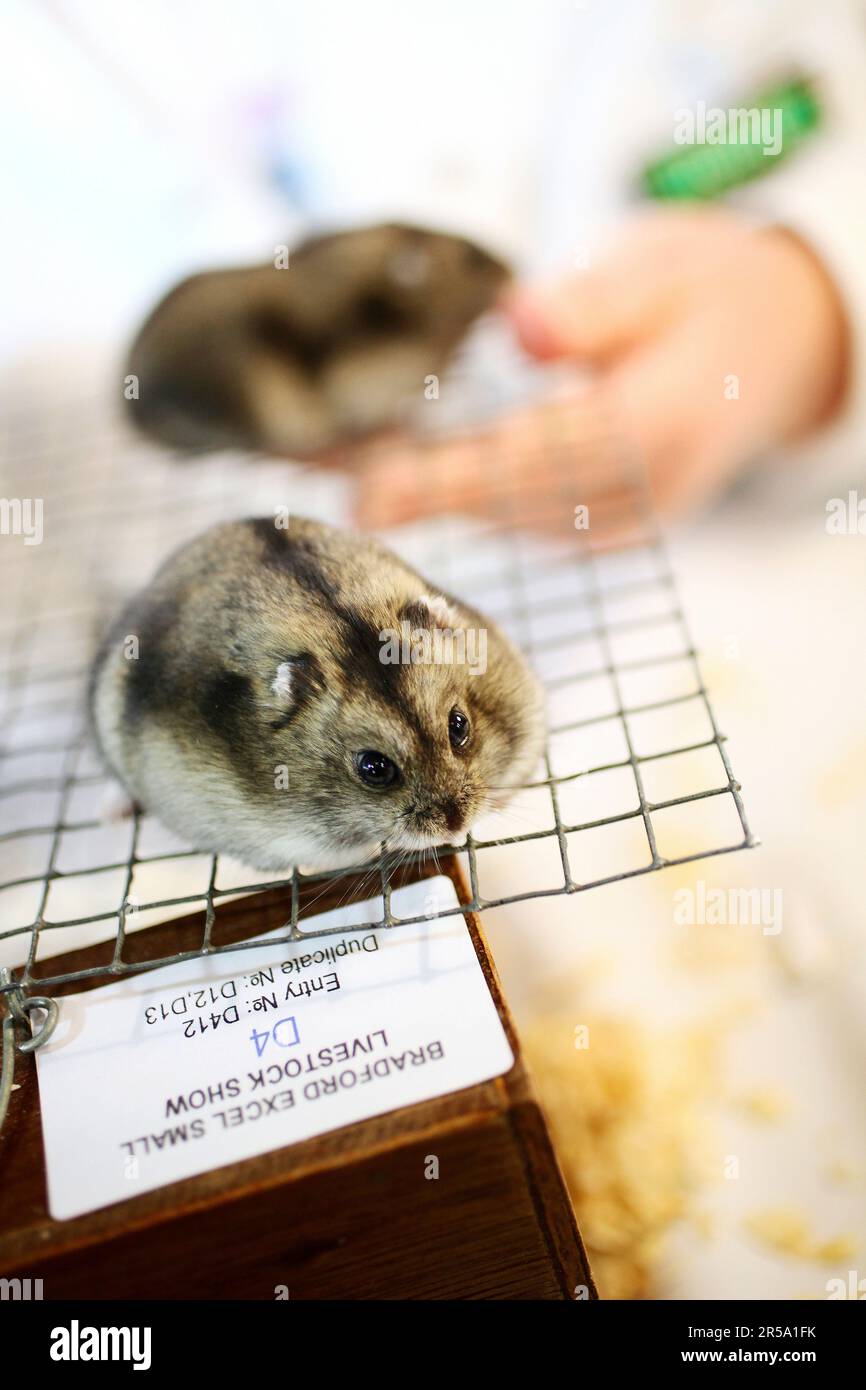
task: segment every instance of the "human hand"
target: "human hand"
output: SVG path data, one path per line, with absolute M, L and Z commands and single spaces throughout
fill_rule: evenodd
M 640 217 L 601 264 L 543 289 L 517 287 L 503 305 L 525 350 L 539 360 L 566 360 L 593 372 L 592 384 L 571 403 L 571 433 L 604 455 L 598 422 L 618 420 L 620 441 L 644 461 L 656 506 L 668 515 L 688 511 L 717 494 L 734 475 L 766 449 L 802 438 L 830 419 L 844 396 L 848 344 L 844 311 L 830 277 L 812 251 L 784 229 L 756 229 L 725 209 L 657 209 Z M 372 455 L 359 476 L 358 518 L 364 525 L 383 526 L 441 510 L 489 511 L 490 502 L 479 479 L 477 446 L 470 440 Z M 540 448 L 514 448 L 514 437 L 544 445 L 543 417 L 529 410 L 484 432 L 485 454 L 498 472 L 505 466 L 513 491 L 535 499 L 539 486 Z M 560 473 L 570 467 L 568 451 L 561 450 L 555 464 Z M 559 476 L 558 486 L 570 492 L 569 478 Z

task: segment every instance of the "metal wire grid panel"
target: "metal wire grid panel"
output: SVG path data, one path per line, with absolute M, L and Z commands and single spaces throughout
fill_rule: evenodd
M 564 404 L 461 444 L 448 474 L 448 447 L 433 446 L 446 508 L 449 476 L 461 479 L 458 514 L 403 528 L 385 538 L 427 576 L 496 619 L 521 645 L 548 689 L 550 735 L 542 769 L 509 809 L 478 825 L 461 848 L 476 912 L 537 898 L 570 894 L 755 844 L 679 601 L 667 554 L 650 510 L 644 483 L 611 419 Z M 175 545 L 222 518 L 271 512 L 278 506 L 333 521 L 346 513 L 346 479 L 234 454 L 183 463 L 130 436 L 102 399 L 73 396 L 46 409 L 42 391 L 30 382 L 5 408 L 5 493 L 43 500 L 43 535 L 38 545 L 12 533 L 0 537 L 3 585 L 0 813 L 0 962 L 14 969 L 1 991 L 130 972 L 252 944 L 219 941 L 220 907 L 240 896 L 277 888 L 286 891 L 286 938 L 308 937 L 299 918 L 300 889 L 344 876 L 346 870 L 265 878 L 237 863 L 184 846 L 148 815 L 117 822 L 105 816 L 103 798 L 108 779 L 84 733 L 83 702 L 90 653 L 110 613 Z M 198 949 L 136 963 L 123 959 L 129 931 L 196 911 L 202 914 Z M 364 866 L 379 913 L 373 920 L 342 922 L 332 932 L 423 921 L 394 915 L 389 891 L 394 862 L 384 849 L 378 864 Z M 52 954 L 99 941 L 100 964 L 72 972 L 52 971 Z

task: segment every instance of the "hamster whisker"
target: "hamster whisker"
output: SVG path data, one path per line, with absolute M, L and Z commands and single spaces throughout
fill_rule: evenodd
M 366 890 L 368 885 L 379 872 L 378 864 L 366 871 L 358 885 L 350 880 L 337 904 L 338 908 L 346 905 L 349 896 L 357 886 L 361 896 Z M 326 878 L 322 887 L 312 898 L 307 900 L 304 905 L 307 908 L 313 908 L 333 887 L 333 880 Z
M 520 791 L 547 788 L 555 784 L 556 778 L 552 777 L 546 779 L 518 784 L 499 786 L 488 784 L 487 791 L 505 792 L 513 794 Z
M 497 806 L 492 801 L 480 807 L 479 818 L 483 815 L 502 815 L 522 824 L 533 827 L 537 825 L 537 818 L 533 818 L 512 807 Z
M 341 907 L 347 904 L 349 897 L 357 891 L 357 900 L 364 900 L 372 890 L 373 879 L 377 877 L 379 871 L 378 866 L 365 873 L 357 885 L 350 883 L 346 888 L 337 905 Z
M 332 882 L 326 879 L 322 888 L 311 898 L 304 902 L 305 909 L 312 909 L 325 895 L 332 888 Z

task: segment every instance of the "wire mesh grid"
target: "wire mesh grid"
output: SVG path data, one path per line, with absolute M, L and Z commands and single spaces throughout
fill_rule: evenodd
M 475 911 L 573 893 L 756 844 L 699 667 L 664 544 L 648 504 L 645 482 L 611 416 L 564 401 L 482 432 L 450 454 L 437 444 L 442 515 L 383 537 L 431 580 L 494 618 L 521 646 L 547 688 L 550 734 L 542 768 L 509 809 L 476 825 L 460 846 L 442 848 L 462 857 Z M 252 945 L 220 940 L 220 910 L 239 897 L 274 889 L 286 892 L 285 937 L 309 937 L 300 913 L 302 890 L 346 876 L 296 867 L 279 879 L 183 844 L 146 814 L 119 821 L 105 815 L 106 772 L 88 742 L 83 708 L 89 658 L 105 621 L 173 547 L 220 519 L 288 510 L 333 521 L 349 518 L 346 476 L 236 454 L 181 462 L 131 435 L 102 397 L 69 390 L 61 401 L 29 381 L 4 391 L 4 493 L 43 501 L 42 541 L 31 545 L 8 524 L 0 541 L 3 586 L 0 814 L 0 962 L 14 969 L 0 989 L 46 988 L 90 977 L 111 978 L 175 961 Z M 200 939 L 194 950 L 131 962 L 123 954 L 131 930 L 200 912 Z M 385 846 L 377 864 L 362 866 L 378 913 L 366 921 L 341 920 L 329 931 L 366 930 L 424 920 L 394 915 L 390 889 L 395 862 Z M 53 954 L 99 941 L 99 962 L 77 970 L 52 969 Z M 449 510 L 449 478 L 459 479 L 459 506 Z M 382 454 L 367 450 L 357 466 L 378 466 Z

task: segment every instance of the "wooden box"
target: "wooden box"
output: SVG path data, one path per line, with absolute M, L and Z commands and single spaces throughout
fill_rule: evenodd
M 479 923 L 470 912 L 465 917 L 487 983 L 517 1060 L 508 1075 L 179 1182 L 69 1221 L 57 1222 L 47 1214 L 41 1125 L 34 1058 L 16 1057 L 16 1090 L 0 1141 L 0 1276 L 43 1279 L 43 1297 L 110 1299 L 570 1299 L 596 1296 L 575 1220 L 546 1126 L 523 1065 L 518 1041 Z M 286 894 L 276 890 L 236 900 L 220 909 L 221 939 L 239 940 L 284 925 Z M 125 960 L 141 960 L 190 947 L 201 920 L 193 917 L 131 934 L 124 945 Z M 50 961 L 53 973 L 82 968 L 100 959 L 93 948 Z M 343 880 L 315 906 L 321 912 L 347 895 Z M 424 1180 L 425 1161 L 432 1154 L 439 1159 L 439 1179 Z M 447 868 L 463 903 L 468 900 L 456 865 Z M 51 991 L 57 997 L 87 987 L 78 982 Z

